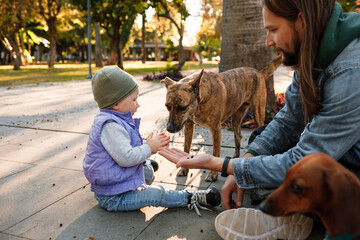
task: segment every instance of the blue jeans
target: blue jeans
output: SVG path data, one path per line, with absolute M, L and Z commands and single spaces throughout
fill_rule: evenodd
M 113 195 L 109 196 L 101 195 L 94 194 L 95 198 L 99 203 L 102 207 L 109 211 L 121 212 L 122 211 L 131 211 L 138 210 L 142 208 L 147 206 L 164 207 L 170 208 L 179 207 L 186 207 L 188 203 L 188 194 L 185 190 L 180 191 L 176 190 L 168 190 L 161 186 L 149 186 L 146 188 L 142 189 L 139 191 L 135 190 L 126 192 L 118 195 Z M 144 166 L 144 171 L 146 182 L 149 185 L 154 180 L 153 171 L 151 164 L 147 162 Z

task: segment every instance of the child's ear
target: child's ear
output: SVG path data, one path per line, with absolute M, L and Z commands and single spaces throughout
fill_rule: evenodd
M 118 111 L 118 108 L 119 102 L 117 103 L 109 109 L 113 110 Z

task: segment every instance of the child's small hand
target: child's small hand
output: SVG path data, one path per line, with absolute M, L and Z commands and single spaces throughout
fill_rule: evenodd
M 153 137 L 153 133 L 151 133 L 148 138 L 146 142 L 150 147 L 153 154 L 157 152 L 160 147 L 168 147 L 170 142 L 170 136 L 168 136 L 164 133 L 161 133 Z
M 163 132 L 159 134 L 154 137 L 155 138 L 160 140 L 161 139 L 165 141 L 167 143 L 161 147 L 164 147 L 169 146 L 170 140 L 170 136 L 166 135 L 165 132 Z

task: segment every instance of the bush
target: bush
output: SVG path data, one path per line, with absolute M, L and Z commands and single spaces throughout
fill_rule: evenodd
M 171 65 L 172 58 L 167 60 L 166 68 L 166 72 L 161 72 L 157 74 L 154 72 L 151 74 L 145 75 L 142 80 L 155 81 L 153 80 L 158 81 L 163 79 L 166 77 L 168 77 L 175 81 L 178 81 L 185 77 L 179 72 L 181 71 L 177 70 L 175 66 L 178 64 Z
M 152 81 L 159 81 L 165 78 L 166 77 L 168 77 L 175 81 L 179 81 L 180 79 L 184 78 L 184 74 L 183 76 L 180 72 L 177 74 L 172 74 L 168 72 L 164 72 L 156 73 L 154 71 L 154 73 L 143 76 L 143 80 Z

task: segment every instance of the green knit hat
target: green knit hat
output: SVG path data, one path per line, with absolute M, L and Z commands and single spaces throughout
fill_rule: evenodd
M 107 109 L 112 107 L 119 102 L 125 98 L 138 88 L 138 85 L 134 77 L 129 74 L 118 67 L 114 66 L 108 66 L 110 67 L 105 67 L 96 72 L 92 79 L 92 89 L 95 101 L 97 102 L 99 108 Z

